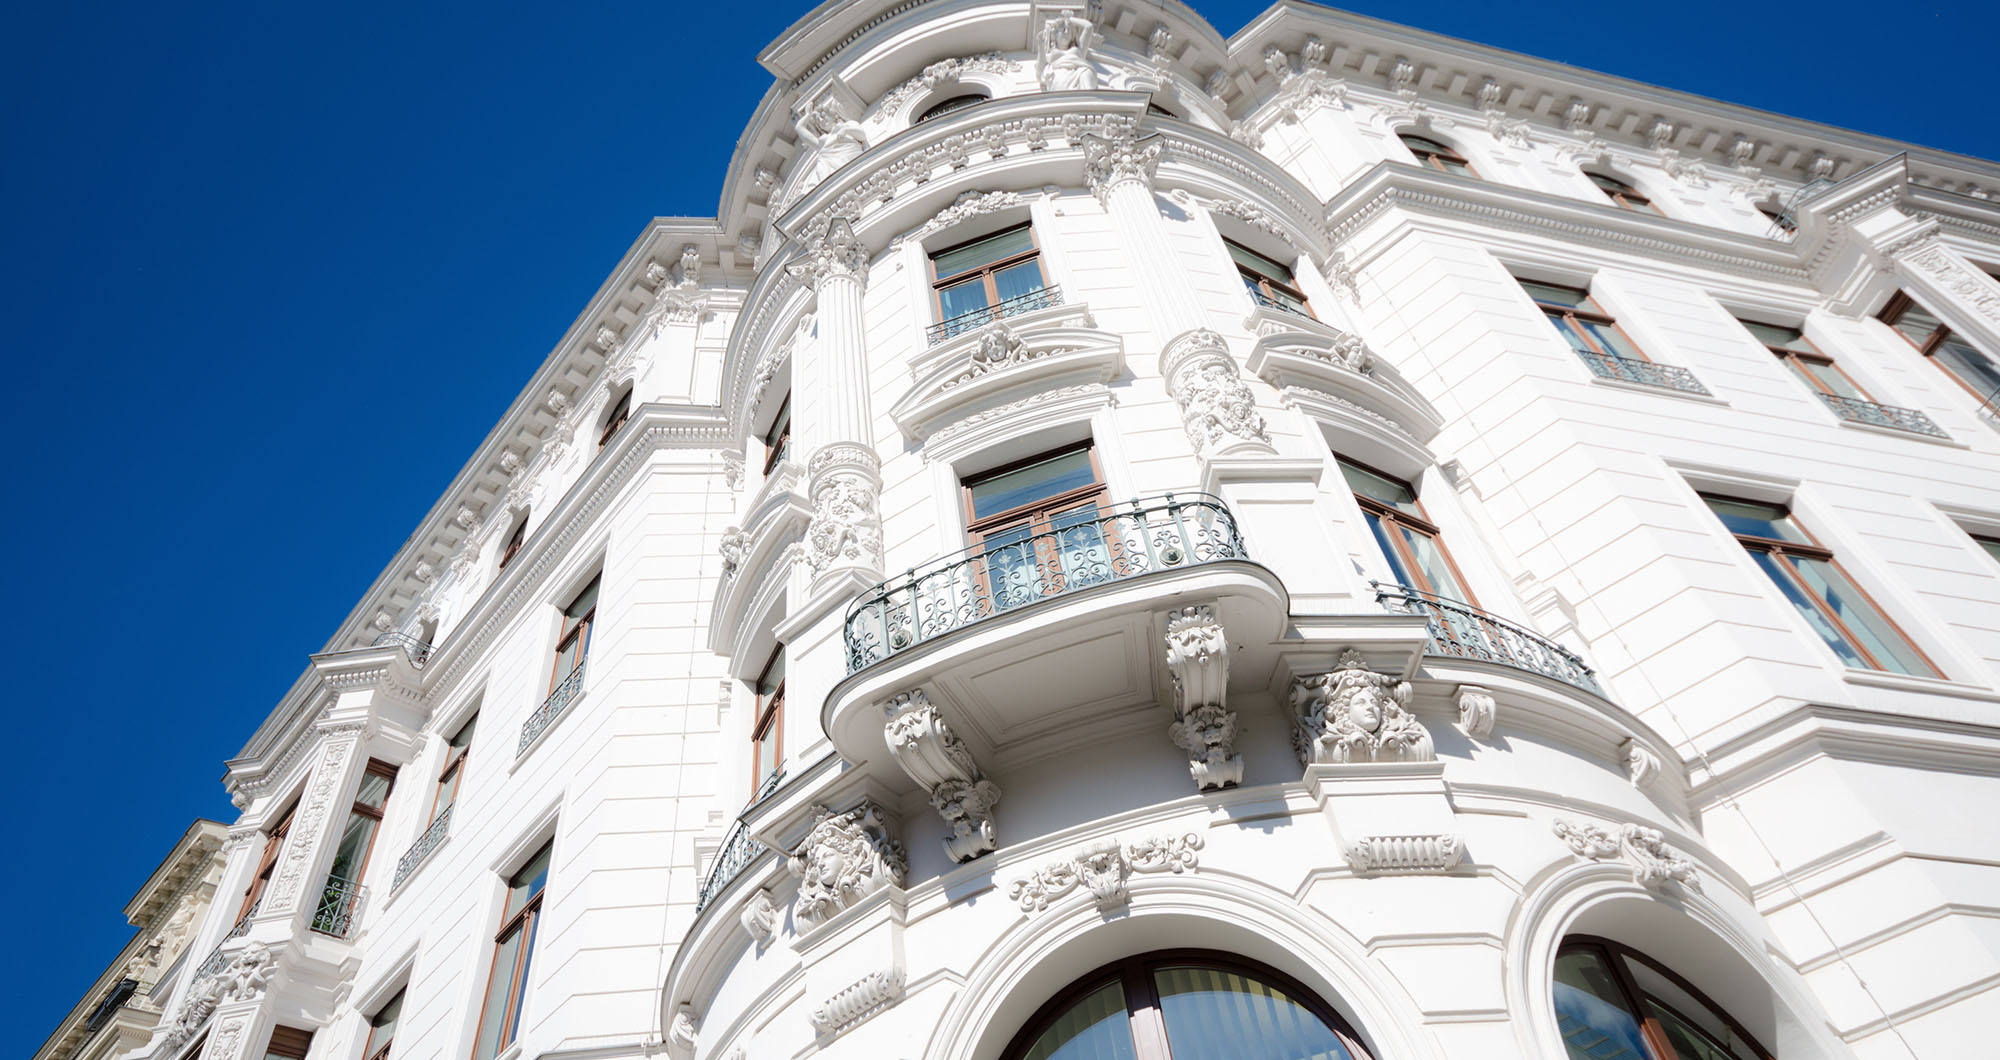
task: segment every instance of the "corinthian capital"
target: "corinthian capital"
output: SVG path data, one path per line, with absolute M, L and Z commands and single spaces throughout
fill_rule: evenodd
M 809 240 L 804 253 L 786 266 L 792 275 L 817 290 L 829 279 L 850 279 L 859 284 L 864 284 L 869 253 L 867 248 L 855 233 L 850 218 L 836 216 L 829 221 L 824 231 Z
M 1083 134 L 1080 139 L 1085 155 L 1086 178 L 1099 201 L 1105 201 L 1111 189 L 1129 181 L 1137 182 L 1149 191 L 1162 153 L 1162 145 L 1156 134 L 1137 136 L 1130 128 L 1118 130 L 1108 137 L 1090 133 Z

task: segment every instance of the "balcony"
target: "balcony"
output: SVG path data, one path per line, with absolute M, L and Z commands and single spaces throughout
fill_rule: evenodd
M 1144 575 L 1218 561 L 1247 559 L 1234 519 L 1219 500 L 1202 494 L 1167 494 L 1160 498 L 1137 500 L 1093 519 L 1067 525 L 999 546 L 977 545 L 876 585 L 849 610 L 844 627 L 849 671 L 851 675 L 896 653 L 982 621 L 1082 590 Z
M 541 707 L 524 722 L 517 745 L 517 758 L 526 753 L 529 748 L 580 694 L 585 670 L 585 660 L 581 658 L 569 674 L 554 688 Z
M 1278 311 L 1311 320 L 1318 320 L 1309 311 L 1304 308 L 1273 297 L 1258 287 L 1247 284 L 1245 286 L 1253 301 L 1258 307 Z
M 428 858 L 448 838 L 450 820 L 454 803 L 446 806 L 436 817 L 425 831 L 399 859 L 392 883 L 392 892 L 400 888 L 405 880 L 419 868 Z
M 1874 402 L 1819 392 L 1819 398 L 1842 420 L 1859 424 L 1909 432 L 1943 439 L 1949 436 L 1921 411 L 1879 404 Z
M 423 667 L 432 649 L 431 645 L 410 634 L 397 631 L 381 633 L 372 642 L 373 647 L 398 646 L 404 649 L 412 665 L 419 668 Z
M 697 895 L 696 914 L 700 913 L 726 888 L 769 849 L 755 840 L 740 818 L 730 830 L 702 882 Z M 754 807 L 776 790 L 783 780 L 783 769 L 777 769 L 767 777 L 749 804 Z
M 932 326 L 926 330 L 927 345 L 935 346 L 949 338 L 974 330 L 994 321 L 1044 308 L 1062 305 L 1063 301 L 1060 286 L 1051 285 L 989 306 L 953 317 Z
M 1713 396 L 1688 369 L 1640 359 L 1620 357 L 1579 350 L 1575 351 L 1595 376 L 1603 379 L 1706 396 Z
M 329 875 L 324 883 L 319 901 L 309 926 L 313 931 L 342 939 L 350 938 L 367 889 L 357 882 L 337 876 Z
M 1413 588 L 1376 582 L 1377 601 L 1392 613 L 1424 615 L 1428 622 L 1428 654 L 1493 662 L 1558 680 L 1603 698 L 1604 694 L 1592 671 L 1578 655 L 1549 640 L 1470 605 Z
M 248 932 L 251 920 L 256 914 L 261 903 L 261 899 L 249 907 L 232 928 L 194 971 L 191 982 L 199 982 L 220 972 L 228 965 L 228 960 L 223 951 L 223 947 L 230 941 L 240 937 Z

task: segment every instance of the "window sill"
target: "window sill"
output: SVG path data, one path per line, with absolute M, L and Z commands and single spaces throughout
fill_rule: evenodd
M 542 743 L 546 742 L 554 731 L 561 727 L 564 718 L 572 715 L 587 699 L 590 689 L 588 685 L 578 691 L 559 713 L 555 715 L 529 743 L 518 751 L 516 757 L 508 767 L 508 774 L 511 775 L 532 756 Z M 504 1053 L 495 1060 L 504 1060 Z
M 2000 690 L 1945 678 L 1924 677 L 1883 671 L 1844 668 L 1843 678 L 1848 684 L 1897 691 L 1977 699 L 1992 702 L 2000 702 Z
M 1639 393 L 1691 401 L 1722 407 L 1731 407 L 1729 402 L 1712 394 L 1703 394 L 1671 387 L 1657 386 L 1589 374 L 1590 382 L 1596 385 Z M 1589 373 L 1587 365 L 1584 370 Z
M 1840 427 L 1873 434 L 1963 450 L 1970 449 L 1969 445 L 1948 437 L 1939 437 L 1921 432 L 1859 422 L 1837 417 L 1836 422 Z

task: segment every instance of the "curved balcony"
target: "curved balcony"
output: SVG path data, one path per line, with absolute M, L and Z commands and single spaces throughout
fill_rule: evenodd
M 696 897 L 696 913 L 700 914 L 709 904 L 769 849 L 757 841 L 739 817 L 725 838 L 701 883 Z M 750 807 L 754 807 L 775 791 L 784 779 L 783 769 L 777 769 L 768 776 L 751 801 Z
M 1378 602 L 1393 613 L 1422 615 L 1427 619 L 1429 642 L 1426 654 L 1487 661 L 1546 676 L 1604 698 L 1593 671 L 1575 653 L 1543 637 L 1465 603 L 1406 586 L 1374 582 Z
M 999 544 L 979 544 L 876 585 L 849 609 L 844 626 L 850 675 L 916 645 L 991 618 L 1084 589 L 1154 573 L 1223 560 L 1247 559 L 1234 518 L 1219 500 L 1205 494 L 1171 494 L 1133 501 L 1092 519 L 1067 522 L 1045 532 Z

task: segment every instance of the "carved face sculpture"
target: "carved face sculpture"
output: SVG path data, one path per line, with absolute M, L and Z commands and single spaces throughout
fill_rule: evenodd
M 1383 717 L 1378 698 L 1381 693 L 1372 687 L 1350 687 L 1340 692 L 1337 707 L 1343 722 L 1342 727 L 1365 733 L 1375 733 L 1381 728 Z

